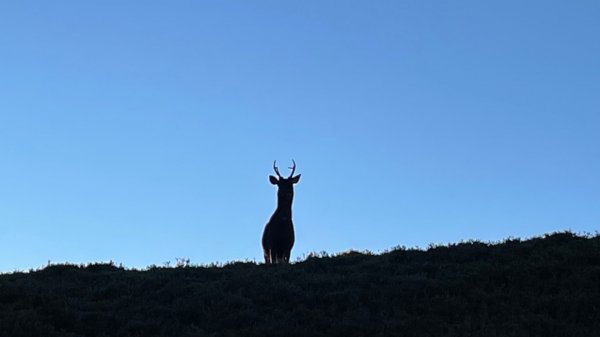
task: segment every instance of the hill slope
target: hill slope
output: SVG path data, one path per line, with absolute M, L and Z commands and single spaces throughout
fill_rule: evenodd
M 427 251 L 399 249 L 380 255 L 350 253 L 333 257 L 309 257 L 306 261 L 286 266 L 267 266 L 250 263 L 235 263 L 221 267 L 153 268 L 147 271 L 126 270 L 110 265 L 99 264 L 82 267 L 67 265 L 50 266 L 34 273 L 17 273 L 0 276 L 0 332 L 5 336 L 308 336 L 600 336 L 600 236 L 580 237 L 570 233 L 558 233 L 525 241 L 510 240 L 495 245 L 473 242 L 431 248 Z

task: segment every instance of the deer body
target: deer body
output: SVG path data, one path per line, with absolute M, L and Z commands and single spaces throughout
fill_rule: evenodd
M 269 179 L 272 184 L 278 186 L 277 201 L 277 208 L 266 225 L 262 237 L 262 242 L 263 252 L 266 264 L 281 263 L 285 263 L 289 262 L 290 255 L 295 239 L 292 217 L 293 187 L 300 179 L 300 175 L 293 177 L 295 169 L 295 161 L 291 168 L 292 172 L 288 178 L 281 177 L 275 163 L 274 168 L 277 177 L 269 176 Z

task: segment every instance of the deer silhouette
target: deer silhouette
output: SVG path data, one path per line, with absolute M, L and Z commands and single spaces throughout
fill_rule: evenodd
M 295 161 L 292 160 L 291 174 L 286 178 L 282 178 L 274 160 L 273 168 L 277 177 L 270 175 L 269 178 L 271 184 L 278 186 L 277 200 L 277 205 L 276 209 L 265 227 L 262 238 L 262 244 L 265 262 L 266 264 L 283 263 L 289 263 L 290 254 L 295 240 L 292 218 L 292 203 L 294 194 L 293 185 L 298 183 L 301 175 L 293 176 L 296 168 Z

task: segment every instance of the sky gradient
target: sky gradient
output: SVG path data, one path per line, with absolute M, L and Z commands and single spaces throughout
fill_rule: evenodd
M 260 235 L 275 206 L 276 189 L 267 181 L 275 158 L 283 171 L 295 158 L 300 179 L 293 204 L 296 241 L 291 260 L 311 251 L 339 252 L 349 249 L 379 251 L 399 245 L 410 247 L 472 239 L 491 241 L 512 237 L 529 237 L 563 229 L 593 233 L 600 228 L 600 4 L 596 1 L 342 1 L 74 1 L 1 3 L 0 12 L 0 271 L 36 268 L 50 261 L 80 263 L 111 260 L 137 269 L 187 256 L 193 264 L 262 258 Z

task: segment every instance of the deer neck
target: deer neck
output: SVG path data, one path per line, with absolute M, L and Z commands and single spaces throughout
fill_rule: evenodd
M 280 198 L 278 198 L 277 203 L 276 213 L 281 216 L 291 218 L 292 210 L 292 200 L 283 200 Z

